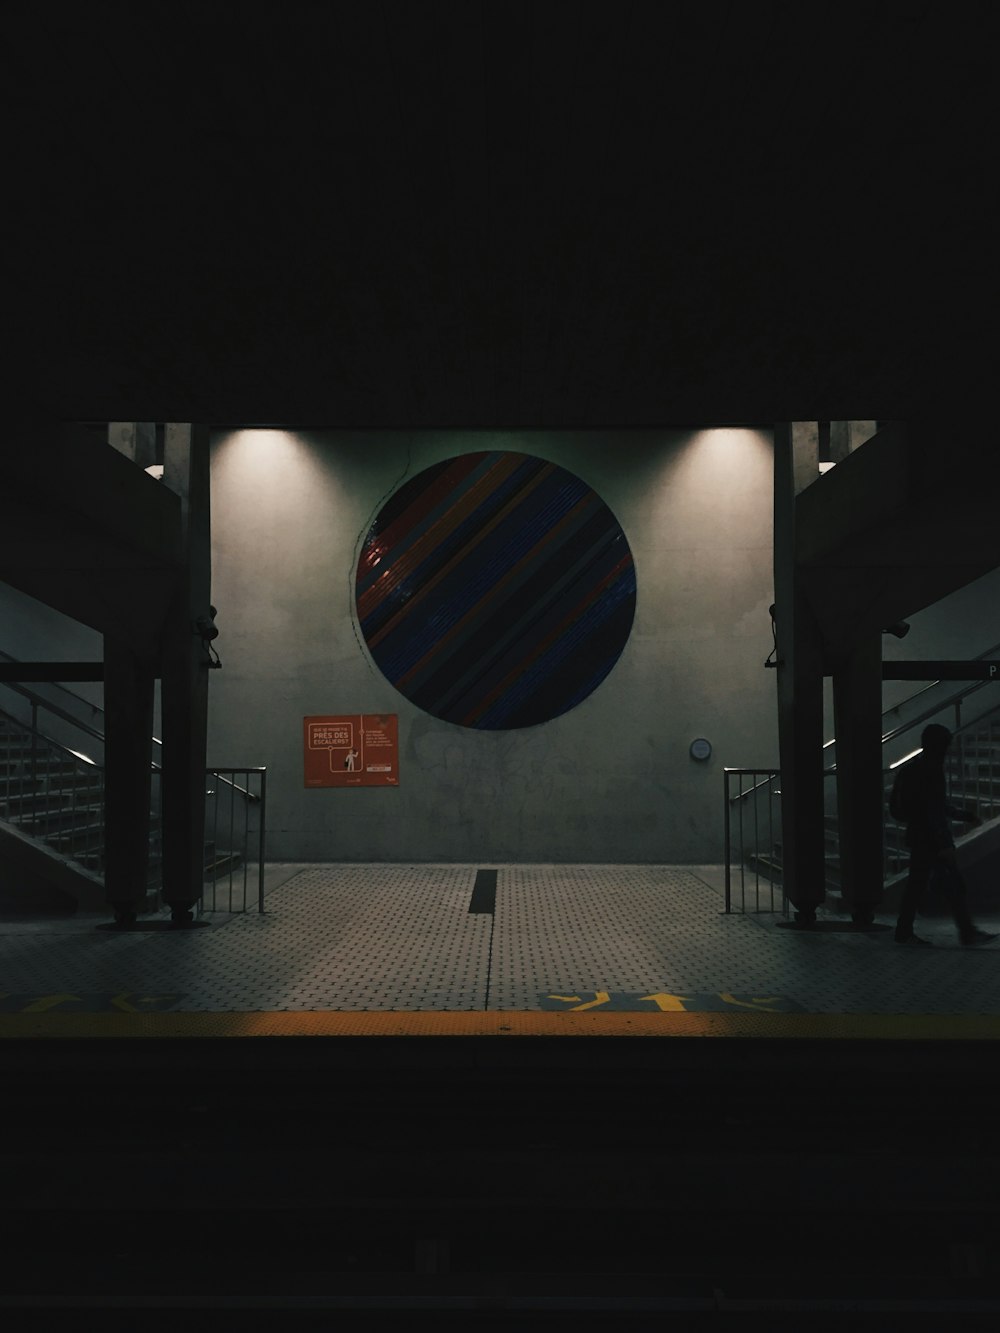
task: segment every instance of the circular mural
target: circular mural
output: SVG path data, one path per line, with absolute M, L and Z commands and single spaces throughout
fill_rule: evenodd
M 550 462 L 515 452 L 481 452 L 449 459 L 409 479 L 382 508 L 365 539 L 356 574 L 356 603 L 362 634 L 379 669 L 407 699 L 435 717 L 466 727 L 492 731 L 532 726 L 562 715 L 588 697 L 609 674 L 627 642 L 634 616 L 636 591 L 634 563 L 625 535 L 609 508 L 585 482 Z

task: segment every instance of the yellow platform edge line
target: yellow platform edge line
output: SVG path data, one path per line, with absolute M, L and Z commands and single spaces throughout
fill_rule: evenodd
M 1000 1040 L 1000 1015 L 885 1014 L 862 1015 L 695 1012 L 619 1013 L 530 1011 L 283 1011 L 279 1012 L 177 1012 L 146 1014 L 110 1013 L 32 1013 L 0 1014 L 0 1039 L 117 1039 L 316 1037 L 612 1037 L 683 1038 L 937 1040 Z

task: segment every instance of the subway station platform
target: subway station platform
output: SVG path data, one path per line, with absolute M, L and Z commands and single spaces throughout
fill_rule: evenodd
M 989 1039 L 1000 1037 L 1000 941 L 975 949 L 962 948 L 948 918 L 924 918 L 917 927 L 934 948 L 904 948 L 894 944 L 890 917 L 861 932 L 845 919 L 821 912 L 816 930 L 799 931 L 777 910 L 725 913 L 723 868 L 643 865 L 322 865 L 269 865 L 265 878 L 265 912 L 228 910 L 242 899 L 242 883 L 218 882 L 207 891 L 204 911 L 193 929 L 172 929 L 166 911 L 127 930 L 110 930 L 104 916 L 0 920 L 0 1035 L 7 1038 L 347 1036 L 638 1037 Z M 999 930 L 1000 921 L 979 915 L 982 928 Z
M 659 1330 L 670 1316 L 689 1329 L 741 1320 L 753 1326 L 833 1328 L 860 1314 L 895 1322 L 910 1312 L 994 1324 L 1000 1309 L 1000 1075 L 1000 943 L 963 951 L 946 919 L 919 922 L 934 949 L 895 947 L 889 926 L 863 933 L 828 915 L 809 933 L 791 928 L 780 912 L 726 913 L 718 866 L 269 865 L 263 912 L 228 912 L 228 886 L 219 882 L 199 925 L 173 930 L 165 913 L 118 932 L 102 917 L 0 921 L 0 1053 L 5 1073 L 0 1125 L 2 1315 L 8 1327 L 80 1328 L 100 1310 L 101 1328 L 236 1328 L 276 1311 L 284 1328 L 409 1328 L 421 1312 L 438 1328 Z

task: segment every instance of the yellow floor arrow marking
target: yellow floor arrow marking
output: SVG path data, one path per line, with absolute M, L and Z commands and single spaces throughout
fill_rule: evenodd
M 547 998 L 563 1002 L 578 1002 L 582 999 L 580 996 L 569 996 L 550 994 Z
M 669 1012 L 686 1012 L 684 1001 L 691 998 L 664 993 L 655 993 L 641 997 L 641 1000 L 654 1002 L 660 1011 Z
M 125 1012 L 132 1013 L 143 1012 L 128 1001 L 127 997 L 129 993 L 125 992 L 112 998 L 111 1002 L 112 1006 Z
M 132 993 L 124 992 L 118 996 L 112 998 L 111 1002 L 112 1006 L 125 1012 L 132 1013 L 148 1012 L 131 1003 L 127 997 Z M 136 997 L 138 1006 L 176 998 L 173 996 L 160 996 L 156 997 Z
M 569 1012 L 580 1012 L 591 1009 L 600 1005 L 610 1002 L 610 994 L 606 991 L 595 991 L 595 1000 L 574 1006 Z
M 21 1012 L 28 1013 L 34 1013 L 43 1012 L 54 1008 L 66 1002 L 80 1002 L 80 997 L 69 994 L 60 994 L 40 997 L 25 1007 Z
M 725 1003 L 757 1011 L 765 1011 L 765 1006 L 773 1005 L 779 1002 L 781 997 L 753 998 L 748 1002 L 737 1000 L 730 992 L 721 992 L 720 997 Z

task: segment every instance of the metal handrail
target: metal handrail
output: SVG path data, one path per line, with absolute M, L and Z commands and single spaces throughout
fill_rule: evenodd
M 259 823 L 257 855 L 258 867 L 258 913 L 264 913 L 264 880 L 266 813 L 266 766 L 246 766 L 242 767 L 207 768 L 206 777 L 219 779 L 223 782 L 227 782 L 234 792 L 246 790 L 226 778 L 224 774 L 246 774 L 248 783 L 252 773 L 260 776 L 260 794 L 249 793 L 250 798 L 244 805 L 243 838 L 243 910 L 246 910 L 248 857 L 247 852 L 250 832 L 249 815 L 249 805 L 254 801 L 258 801 L 261 807 Z M 228 912 L 233 910 L 233 878 L 232 851 L 236 826 L 233 796 L 229 802 L 229 841 L 230 851 Z M 205 794 L 215 798 L 211 822 L 213 836 L 217 837 L 219 823 L 218 792 L 210 788 Z M 213 862 L 212 893 L 212 911 L 218 910 L 216 900 L 217 874 Z
M 261 795 L 245 788 L 223 776 L 223 772 L 266 772 L 264 767 L 248 767 L 222 770 L 209 768 L 205 770 L 216 774 L 222 782 L 232 787 L 239 792 L 251 803 L 262 801 Z
M 883 718 L 890 713 L 898 711 L 925 693 L 941 684 L 942 680 L 935 680 L 929 682 L 910 695 L 882 713 Z M 1000 653 L 1000 643 L 983 651 L 970 660 L 977 661 L 989 660 Z M 954 697 L 946 702 L 941 707 L 947 707 L 948 703 L 955 701 Z M 977 689 L 979 685 L 991 683 L 987 681 L 975 683 Z M 834 737 L 828 744 L 828 745 L 836 743 Z M 973 693 L 972 687 L 964 692 Z M 961 691 L 957 697 L 962 697 Z
M 969 683 L 951 693 L 932 708 L 924 711 L 919 716 L 884 733 L 882 737 L 882 744 L 890 742 L 907 731 L 913 729 L 945 709 L 960 702 L 983 687 L 994 682 L 983 680 Z M 912 694 L 882 712 L 882 719 L 892 713 L 897 713 L 922 695 L 944 683 L 941 679 L 931 681 Z M 972 661 L 986 661 L 994 659 L 1000 652 L 1000 644 L 996 644 L 976 655 Z M 837 742 L 835 736 L 823 748 L 827 748 Z
M 58 690 L 78 702 L 95 711 L 103 712 L 102 708 L 72 691 L 60 682 L 47 682 L 54 689 Z M 0 658 L 7 662 L 19 664 L 21 660 L 0 649 Z
M 759 782 L 743 791 L 738 792 L 736 796 L 729 798 L 733 803 L 746 799 L 770 781 L 770 776 L 765 776 Z M 739 773 L 748 774 L 763 773 L 768 775 L 780 772 L 779 770 L 732 767 L 723 769 L 723 773 Z M 836 771 L 836 765 L 823 769 L 823 777 L 832 776 Z
M 43 708 L 92 738 L 104 743 L 106 739 L 104 733 L 84 722 L 32 690 L 18 683 L 5 681 L 0 683 L 28 699 L 33 706 Z M 106 711 L 99 705 L 93 704 L 53 681 L 53 686 L 102 716 Z M 260 801 L 259 795 L 231 781 L 219 772 L 220 780 L 241 793 L 250 802 Z M 0 649 L 0 657 L 7 661 L 15 663 L 19 660 Z M 162 772 L 162 766 L 151 760 L 151 771 Z M 162 747 L 163 741 L 153 735 L 152 742 Z M 244 769 L 230 770 L 236 772 L 257 771 Z M 44 733 L 38 732 L 39 736 L 48 740 Z M 71 754 L 76 752 L 66 751 Z
M 885 744 L 912 730 L 952 705 L 960 703 L 970 695 L 994 682 L 986 680 L 974 683 L 965 689 L 949 696 L 934 707 L 923 712 L 906 724 L 902 724 L 892 731 L 883 735 L 881 743 Z M 933 682 L 937 684 L 942 682 Z
M 44 708 L 62 720 L 67 722 L 91 737 L 103 742 L 105 738 L 103 733 L 76 718 L 66 711 L 24 686 L 13 682 L 3 681 L 3 685 L 26 698 L 35 706 Z
M 0 707 L 0 716 L 28 734 L 41 740 L 51 747 L 60 751 L 66 756 L 99 769 L 104 767 L 96 761 L 69 748 L 30 724 L 21 721 Z
M 59 847 L 61 841 L 69 840 L 68 854 L 72 859 L 88 858 L 101 874 L 104 852 L 105 803 L 104 765 L 72 749 L 0 707 L 0 717 L 11 737 L 22 737 L 26 746 L 30 741 L 30 753 L 18 767 L 26 770 L 13 780 L 10 769 L 2 805 L 6 815 L 17 827 L 29 820 L 31 835 Z M 259 803 L 260 813 L 256 831 L 257 893 L 258 912 L 263 912 L 266 817 L 266 766 L 222 767 L 206 767 L 206 797 L 215 797 L 213 835 L 218 833 L 219 790 L 224 783 L 230 790 L 228 818 L 229 830 L 229 911 L 233 910 L 233 853 L 243 864 L 243 911 L 247 905 L 247 866 L 251 838 L 250 805 Z M 239 848 L 234 838 L 238 821 L 235 808 L 235 794 L 244 794 L 242 844 Z M 79 789 L 73 776 L 66 777 L 62 760 L 68 761 L 70 774 L 93 773 L 93 783 Z M 51 777 L 48 766 L 40 770 L 39 761 L 54 758 L 61 764 Z M 99 813 L 96 822 L 92 816 L 82 828 L 76 818 L 88 809 Z M 252 776 L 259 778 L 259 792 L 248 790 Z M 216 866 L 213 862 L 212 898 L 215 911 Z M 232 779 L 245 775 L 246 787 Z
M 774 901 L 775 850 L 774 825 L 781 820 L 772 798 L 780 795 L 781 769 L 724 768 L 725 912 L 775 910 Z M 1000 816 L 1000 767 L 996 755 L 996 741 L 1000 712 L 999 706 L 955 728 L 957 766 L 947 767 L 949 798 L 953 805 L 953 816 L 973 829 Z M 906 857 L 902 826 L 891 820 L 884 806 L 884 842 L 883 879 L 887 882 L 900 872 L 900 860 Z M 734 907 L 733 882 L 734 842 L 738 845 L 739 905 Z M 840 827 L 827 816 L 828 835 L 834 839 L 827 849 L 835 856 Z M 888 797 L 895 769 L 882 768 L 884 800 Z M 761 879 L 768 881 L 771 894 L 770 907 L 761 908 Z M 752 813 L 752 827 L 746 828 L 748 796 L 755 796 L 749 808 Z M 765 786 L 767 804 L 762 815 L 759 795 Z M 748 910 L 747 894 L 753 895 L 754 906 Z M 750 786 L 743 789 L 744 780 L 759 779 Z M 826 770 L 826 777 L 835 776 L 835 770 Z M 782 911 L 787 906 L 782 888 Z M 738 780 L 740 790 L 732 794 Z M 780 868 L 776 878 L 781 882 Z
M 725 862 L 724 881 L 725 911 L 728 915 L 732 910 L 732 881 L 731 874 L 732 850 L 731 807 L 737 804 L 741 799 L 780 778 L 780 770 L 759 768 L 743 769 L 725 768 L 723 772 L 724 782 L 724 850 Z M 741 789 L 743 776 L 763 778 L 745 792 L 740 791 L 735 798 L 730 796 L 730 787 L 733 777 L 739 777 Z M 741 855 L 740 870 L 741 910 L 746 911 L 746 890 L 744 862 Z M 760 912 L 760 871 L 758 863 L 754 871 L 754 888 L 755 910 Z M 767 818 L 769 843 L 774 844 L 773 806 L 769 801 Z M 759 845 L 760 835 L 757 800 L 753 803 L 755 846 Z M 744 807 L 739 805 L 738 813 L 740 848 L 744 846 L 743 825 Z M 774 885 L 772 880 L 769 887 L 770 899 L 770 911 L 774 911 Z M 787 899 L 782 888 L 782 912 L 787 913 Z M 779 795 L 781 790 L 775 790 L 771 795 Z
M 883 734 L 880 741 L 884 745 L 911 731 L 949 707 L 958 704 L 979 690 L 997 682 L 985 680 L 973 682 L 949 695 L 932 708 L 925 710 L 916 717 Z M 882 712 L 881 717 L 886 718 L 890 713 L 897 712 L 923 694 L 943 683 L 940 679 L 927 684 L 910 696 Z M 760 787 L 766 785 L 769 779 L 765 777 L 759 783 L 729 799 L 735 801 L 745 799 Z M 980 654 L 972 660 L 991 660 L 991 655 L 1000 652 L 1000 644 Z M 836 762 L 823 770 L 824 776 L 829 776 L 836 772 Z M 835 737 L 824 743 L 823 750 L 830 748 L 837 742 Z M 749 773 L 756 770 L 735 768 L 727 771 Z
M 39 731 L 36 724 L 27 724 L 0 708 L 0 715 L 12 736 L 21 735 L 30 741 L 30 755 L 27 760 L 27 773 L 19 773 L 15 783 L 13 768 L 8 770 L 4 800 L 5 819 L 75 860 L 100 858 L 103 846 L 101 830 L 105 817 L 104 771 L 102 765 Z M 62 772 L 50 773 L 47 766 L 40 770 L 38 761 L 54 758 L 76 775 L 89 774 L 79 802 L 77 782 Z M 64 784 L 68 784 L 70 821 L 63 819 L 66 812 Z M 97 821 L 87 817 L 87 812 L 97 809 Z
M 103 742 L 105 738 L 103 733 L 94 729 L 71 714 L 67 713 L 54 703 L 24 686 L 10 681 L 4 681 L 0 683 L 30 699 L 34 703 L 49 710 L 59 717 Z M 97 714 L 105 715 L 105 708 L 84 698 L 55 681 L 46 683 Z M 0 649 L 0 658 L 11 663 L 18 664 L 20 660 Z M 162 740 L 154 736 L 150 738 L 154 744 L 162 746 Z

